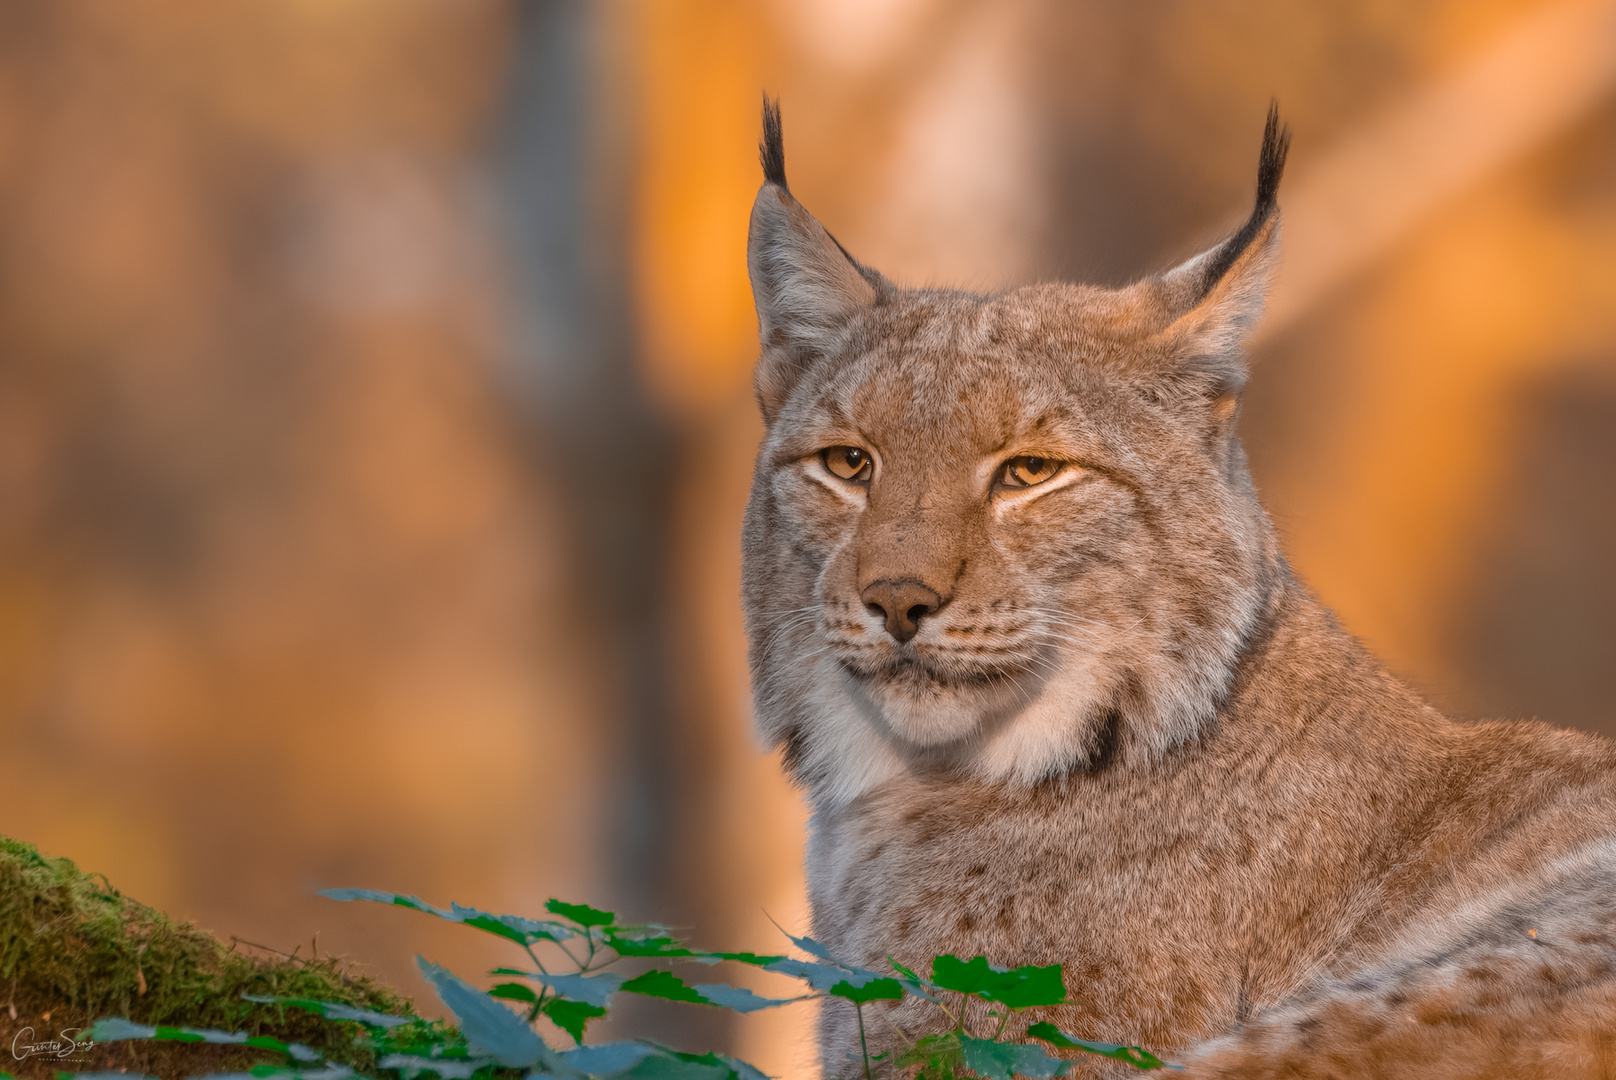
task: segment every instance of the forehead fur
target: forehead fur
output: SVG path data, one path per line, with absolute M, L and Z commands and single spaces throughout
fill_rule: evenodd
M 842 341 L 809 371 L 780 415 L 783 427 L 822 426 L 866 433 L 873 424 L 895 439 L 920 437 L 944 428 L 985 451 L 1000 449 L 1012 438 L 1055 429 L 1079 411 L 1094 418 L 1144 405 L 1134 381 L 1155 366 L 1157 351 L 1149 333 L 1160 323 L 1136 292 L 1059 283 L 1030 286 L 993 296 L 946 290 L 893 290 L 846 327 Z
M 949 290 L 893 290 L 865 314 L 860 328 L 894 346 L 897 351 L 948 350 L 961 354 L 1030 354 L 1054 352 L 1069 360 L 1103 361 L 1117 345 L 1140 342 L 1153 328 L 1150 313 L 1135 290 L 1118 291 L 1078 284 L 1044 283 L 990 296 Z

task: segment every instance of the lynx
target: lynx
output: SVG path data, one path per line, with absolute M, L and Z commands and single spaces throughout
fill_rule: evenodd
M 993 294 L 901 288 L 853 258 L 793 197 L 786 182 L 779 110 L 765 102 L 762 183 L 751 215 L 748 256 L 762 343 L 754 384 L 765 427 L 744 527 L 744 596 L 757 721 L 812 807 L 807 863 L 814 935 L 854 963 L 926 965 L 936 953 L 1065 966 L 1069 1002 L 1037 1015 L 1080 1037 L 1149 1047 L 1197 1077 L 1571 1077 L 1616 1075 L 1616 747 L 1595 737 L 1524 722 L 1453 722 L 1423 702 L 1348 635 L 1288 567 L 1256 492 L 1236 430 L 1247 372 L 1243 351 L 1277 260 L 1279 184 L 1290 135 L 1269 112 L 1251 217 L 1231 237 L 1173 269 L 1121 289 L 1045 283 Z M 821 1017 L 820 1052 L 825 1076 L 863 1075 L 853 1012 L 830 1003 Z M 872 1053 L 924 1032 L 926 1016 L 912 1000 L 866 1016 Z M 1070 1075 L 1108 1077 L 1131 1067 L 1088 1057 Z

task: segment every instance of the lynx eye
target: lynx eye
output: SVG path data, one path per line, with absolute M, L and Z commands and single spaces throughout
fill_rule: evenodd
M 1007 487 L 1028 487 L 1038 485 L 1052 478 L 1061 469 L 1061 463 L 1052 459 L 1039 456 L 1019 456 L 1005 463 L 1001 475 L 1001 483 Z
M 820 453 L 826 470 L 844 480 L 861 484 L 868 483 L 873 472 L 873 466 L 868 452 L 855 447 L 845 446 L 829 447 Z

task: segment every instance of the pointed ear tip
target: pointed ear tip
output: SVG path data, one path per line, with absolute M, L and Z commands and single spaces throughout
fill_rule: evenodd
M 757 231 L 761 228 L 771 231 L 789 227 L 793 211 L 799 205 L 788 189 L 772 180 L 765 178 L 756 192 L 749 219 L 749 233 L 755 240 Z

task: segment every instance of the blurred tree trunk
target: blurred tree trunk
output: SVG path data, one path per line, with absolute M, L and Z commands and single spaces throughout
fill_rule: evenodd
M 613 808 L 608 821 L 577 826 L 595 830 L 614 904 L 630 919 L 688 923 L 698 932 L 711 922 L 682 888 L 677 863 L 689 854 L 691 789 L 704 779 L 680 751 L 669 635 L 679 616 L 672 608 L 670 542 L 681 437 L 646 391 L 637 354 L 631 249 L 634 149 L 633 74 L 626 56 L 626 10 L 579 0 L 531 0 L 520 5 L 511 77 L 494 153 L 502 183 L 517 333 L 510 379 L 538 468 L 555 472 L 565 500 L 558 516 L 569 531 L 573 594 L 567 611 L 555 613 L 588 638 L 606 676 L 609 714 L 616 729 L 606 735 L 605 805 Z M 703 1050 L 728 1043 L 727 1016 L 637 998 L 626 1018 L 636 1033 Z

